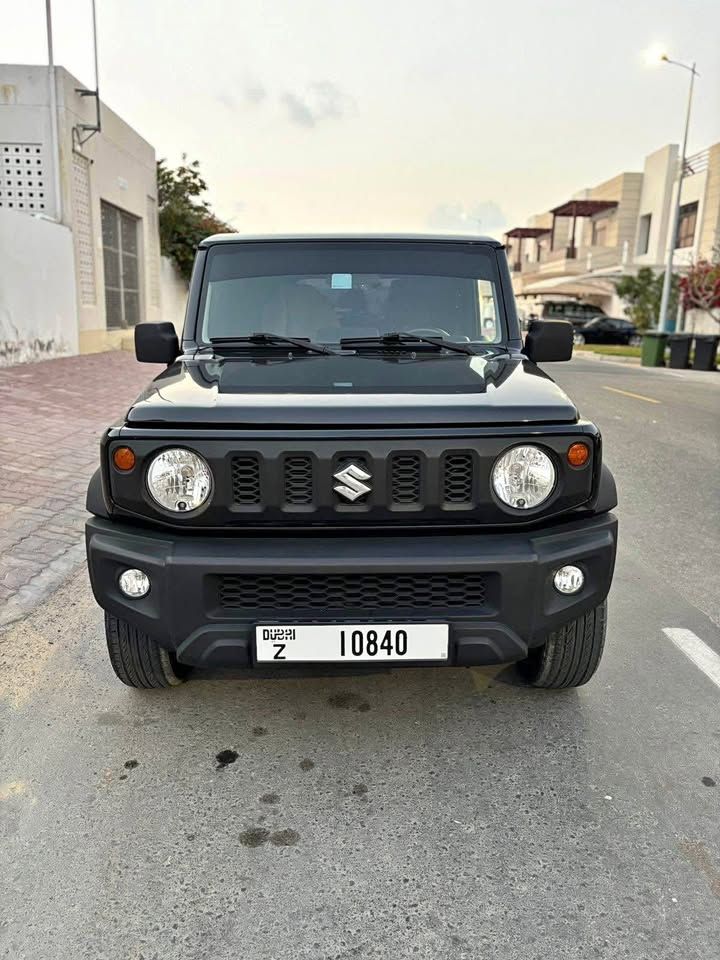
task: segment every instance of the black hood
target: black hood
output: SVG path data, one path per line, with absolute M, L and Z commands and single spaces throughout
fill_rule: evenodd
M 182 358 L 157 377 L 127 412 L 128 425 L 266 426 L 415 426 L 427 424 L 462 425 L 546 423 L 574 423 L 578 416 L 575 406 L 555 382 L 521 354 L 490 351 L 483 355 L 443 354 L 376 354 L 356 356 L 309 355 L 288 359 L 284 353 L 264 357 Z

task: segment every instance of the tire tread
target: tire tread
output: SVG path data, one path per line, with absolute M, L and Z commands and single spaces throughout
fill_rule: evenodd
M 588 682 L 597 669 L 603 652 L 606 634 L 607 606 L 604 602 L 551 633 L 536 657 L 525 662 L 523 673 L 533 686 L 559 689 L 580 686 Z
M 176 669 L 171 655 L 146 634 L 124 620 L 105 612 L 105 629 L 109 658 L 113 669 L 117 677 L 128 686 L 141 689 L 157 689 L 176 685 L 182 682 L 183 678 Z

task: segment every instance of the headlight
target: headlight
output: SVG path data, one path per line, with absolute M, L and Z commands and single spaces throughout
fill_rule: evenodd
M 212 487 L 212 474 L 206 461 L 196 453 L 181 447 L 165 450 L 153 459 L 147 471 L 147 486 L 151 495 L 158 504 L 167 510 L 175 512 L 188 512 L 198 509 L 209 497 Z
M 523 445 L 514 447 L 507 451 L 496 461 L 492 474 L 492 482 L 495 493 L 505 504 L 517 509 L 531 509 L 543 503 L 552 493 L 556 479 L 556 472 L 550 457 L 538 447 L 531 445 Z

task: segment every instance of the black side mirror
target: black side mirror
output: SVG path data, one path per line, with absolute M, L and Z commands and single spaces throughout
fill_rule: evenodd
M 572 357 L 574 328 L 569 321 L 561 320 L 534 320 L 530 323 L 524 344 L 524 352 L 529 359 L 535 363 L 566 361 Z
M 149 322 L 140 324 L 135 327 L 135 352 L 137 360 L 141 362 L 171 364 L 180 353 L 178 338 L 173 324 L 169 322 Z

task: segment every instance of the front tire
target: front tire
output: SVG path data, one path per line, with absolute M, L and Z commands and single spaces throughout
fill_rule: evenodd
M 586 340 L 585 336 L 581 333 L 578 332 L 573 335 L 573 341 L 574 345 L 579 347 L 586 345 Z
M 117 677 L 128 686 L 141 689 L 163 688 L 178 685 L 184 681 L 184 673 L 173 654 L 161 647 L 146 634 L 140 631 L 129 623 L 106 612 L 105 617 L 105 631 L 110 662 Z
M 519 674 L 533 686 L 554 689 L 577 687 L 587 683 L 596 671 L 602 656 L 606 634 L 607 604 L 603 602 L 582 616 L 564 625 L 549 635 L 544 645 L 532 650 L 527 658 L 518 664 Z

